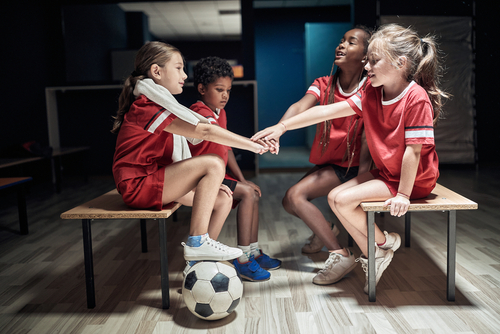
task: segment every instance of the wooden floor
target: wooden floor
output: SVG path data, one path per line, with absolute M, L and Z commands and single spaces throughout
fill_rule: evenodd
M 97 308 L 88 310 L 86 306 L 82 242 L 80 221 L 62 221 L 59 214 L 113 188 L 113 181 L 109 178 L 91 178 L 87 184 L 77 181 L 65 185 L 60 195 L 35 185 L 28 195 L 29 236 L 19 235 L 15 198 L 1 197 L 0 212 L 0 333 L 229 333 L 500 333 L 500 168 L 483 168 L 478 173 L 473 169 L 443 169 L 439 182 L 478 203 L 480 210 L 457 213 L 457 289 L 455 302 L 446 301 L 446 244 L 447 226 L 445 213 L 413 213 L 412 248 L 400 248 L 377 287 L 377 302 L 371 304 L 363 292 L 364 274 L 360 266 L 337 284 L 321 287 L 310 282 L 327 257 L 326 251 L 310 256 L 302 255 L 300 249 L 311 232 L 301 221 L 289 215 L 282 209 L 281 200 L 285 190 L 301 177 L 303 173 L 280 173 L 262 174 L 253 180 L 262 187 L 259 239 L 265 252 L 283 260 L 283 268 L 272 272 L 271 280 L 261 283 L 244 283 L 244 298 L 235 311 L 227 318 L 212 322 L 200 320 L 188 311 L 180 295 L 184 263 L 181 242 L 186 239 L 191 211 L 185 207 L 178 212 L 179 222 L 169 221 L 169 253 L 171 306 L 169 310 L 161 310 L 158 227 L 155 221 L 148 222 L 149 253 L 141 253 L 139 222 L 115 221 L 96 221 L 92 223 Z M 404 219 L 377 215 L 377 223 L 384 229 L 404 234 Z M 235 213 L 233 209 L 219 240 L 235 246 Z M 323 199 L 318 204 L 330 219 L 336 220 Z M 347 244 L 346 231 L 341 227 L 340 240 Z M 353 248 L 355 255 L 359 257 L 359 249 Z

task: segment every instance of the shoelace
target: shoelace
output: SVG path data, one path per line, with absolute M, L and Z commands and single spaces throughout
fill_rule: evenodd
M 366 276 L 368 276 L 368 263 L 363 261 L 361 257 L 358 258 L 354 261 L 357 262 L 361 262 L 362 268 L 365 273 Z
M 323 272 L 330 268 L 333 265 L 339 262 L 340 262 L 341 258 L 340 259 L 341 255 L 337 253 L 330 253 L 335 255 L 333 256 L 330 255 L 328 259 L 326 260 L 324 269 L 320 270 L 320 272 Z
M 207 245 L 211 246 L 218 249 L 222 251 L 225 251 L 230 247 L 226 245 L 214 240 L 209 237 L 207 237 L 204 243 L 207 243 Z M 184 248 L 186 245 L 186 243 L 185 242 L 181 242 L 181 244 Z
M 229 247 L 226 245 L 214 240 L 209 237 L 207 237 L 207 239 L 205 241 L 208 245 L 218 249 L 222 251 L 226 251 Z

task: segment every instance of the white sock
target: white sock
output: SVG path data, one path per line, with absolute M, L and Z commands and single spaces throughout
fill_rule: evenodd
M 260 249 L 258 245 L 258 242 L 253 242 L 255 243 L 250 243 L 251 254 L 255 256 L 253 257 L 258 257 L 260 254 Z
M 249 261 L 251 254 L 251 247 L 249 246 L 244 246 L 238 245 L 238 249 L 239 248 L 243 251 L 243 255 L 242 255 L 238 258 L 240 263 L 245 263 Z

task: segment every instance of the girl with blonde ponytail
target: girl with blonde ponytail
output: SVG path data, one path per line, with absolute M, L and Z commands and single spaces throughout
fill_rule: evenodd
M 184 71 L 184 59 L 177 48 L 162 42 L 148 42 L 138 52 L 135 62 L 135 69 L 125 82 L 119 101 L 119 105 L 112 132 L 118 134 L 112 169 L 117 188 L 127 206 L 135 208 L 153 208 L 160 211 L 164 205 L 175 202 L 192 207 L 190 231 L 187 243 L 183 243 L 185 259 L 189 261 L 210 260 L 218 261 L 238 258 L 242 253 L 240 249 L 227 246 L 215 241 L 231 209 L 232 197 L 230 190 L 225 186 L 221 186 L 225 173 L 225 164 L 221 158 L 213 154 L 191 157 L 187 141 L 194 143 L 206 140 L 263 154 L 269 147 L 218 127 L 211 126 L 205 119 L 178 103 L 173 96 L 181 93 L 187 76 Z
M 363 119 L 367 143 L 376 168 L 352 179 L 333 189 L 328 195 L 328 202 L 333 212 L 356 242 L 362 253 L 357 262 L 361 262 L 363 268 L 367 273 L 367 220 L 366 215 L 359 205 L 367 201 L 385 201 L 385 206 L 390 206 L 390 214 L 399 217 L 407 212 L 411 199 L 423 198 L 429 195 L 436 183 L 439 176 L 437 155 L 435 149 L 433 126 L 441 113 L 442 99 L 449 96 L 439 88 L 438 80 L 440 67 L 437 48 L 433 38 L 429 36 L 421 39 L 414 30 L 394 24 L 381 26 L 372 36 L 367 53 L 368 61 L 365 67 L 370 82 L 347 100 L 332 104 L 314 107 L 254 135 L 251 139 L 277 140 L 285 131 L 304 127 L 330 119 L 358 115 Z M 401 238 L 395 233 L 382 232 L 375 224 L 375 253 L 376 283 L 393 258 L 394 252 L 400 247 Z M 368 281 L 366 281 L 365 294 L 368 290 Z M 349 256 L 347 251 L 342 255 Z

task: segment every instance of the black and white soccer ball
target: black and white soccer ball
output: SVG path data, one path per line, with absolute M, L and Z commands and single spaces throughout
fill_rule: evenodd
M 221 262 L 203 261 L 197 263 L 190 268 L 184 279 L 182 290 L 184 301 L 190 311 L 196 316 L 205 320 L 215 320 L 223 318 L 232 313 L 239 303 L 241 299 L 243 291 L 243 285 L 234 267 L 227 262 L 227 265 Z

